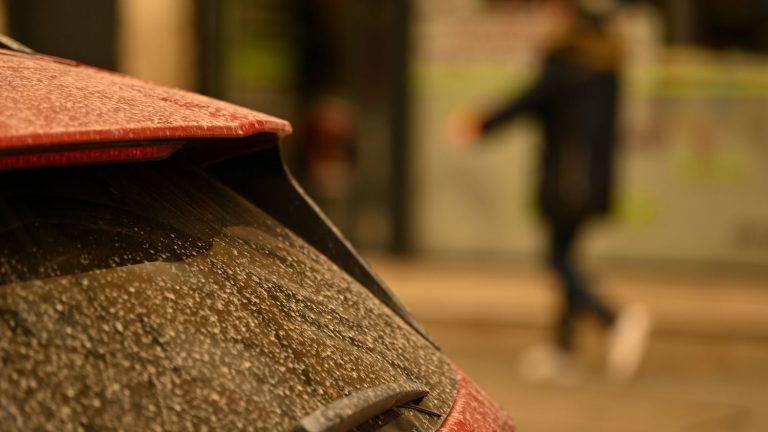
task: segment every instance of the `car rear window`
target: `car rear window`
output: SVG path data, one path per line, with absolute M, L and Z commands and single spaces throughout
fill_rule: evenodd
M 453 372 L 444 356 L 336 266 L 268 216 L 198 168 L 177 159 L 159 162 L 4 173 L 0 181 L 0 430 L 119 430 L 246 429 L 272 431 L 291 430 L 304 415 L 360 390 L 394 382 L 415 382 L 430 390 L 422 405 L 445 415 L 456 393 Z M 387 416 L 397 430 L 434 430 L 442 420 L 411 411 L 400 410 Z

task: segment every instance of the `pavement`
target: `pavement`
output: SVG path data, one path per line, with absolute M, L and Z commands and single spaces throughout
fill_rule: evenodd
M 375 270 L 445 350 L 476 382 L 513 414 L 522 432 L 558 431 L 768 431 L 768 273 L 705 270 L 680 272 L 601 268 L 595 272 L 594 286 L 616 306 L 634 302 L 644 303 L 654 315 L 654 327 L 644 359 L 634 381 L 621 384 L 610 381 L 604 376 L 605 332 L 592 322 L 584 323 L 580 330 L 578 375 L 573 379 L 531 383 L 518 369 L 519 359 L 526 350 L 547 340 L 557 301 L 554 282 L 544 269 L 527 264 L 478 263 L 369 256 L 369 260 Z

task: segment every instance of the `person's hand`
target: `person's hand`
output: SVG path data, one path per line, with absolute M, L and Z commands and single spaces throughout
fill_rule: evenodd
M 448 116 L 446 127 L 448 137 L 451 144 L 461 147 L 467 147 L 475 143 L 479 138 L 482 131 L 482 122 L 480 117 L 473 112 L 467 111 L 457 111 Z

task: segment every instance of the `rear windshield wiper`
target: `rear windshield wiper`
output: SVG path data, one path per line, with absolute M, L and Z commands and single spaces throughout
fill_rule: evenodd
M 301 419 L 292 432 L 341 432 L 346 431 L 394 408 L 402 408 L 409 409 L 435 417 L 443 417 L 440 414 L 418 405 L 429 393 L 426 388 L 418 384 L 406 382 L 385 384 L 380 386 L 359 391 L 341 399 L 336 400 Z

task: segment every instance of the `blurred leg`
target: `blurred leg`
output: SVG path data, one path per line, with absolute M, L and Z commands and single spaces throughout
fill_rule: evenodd
M 562 290 L 562 302 L 561 311 L 556 324 L 555 335 L 557 346 L 565 350 L 572 350 L 574 324 L 578 315 L 582 313 L 592 313 L 606 326 L 612 325 L 615 320 L 615 314 L 591 291 L 583 278 L 577 271 L 573 262 L 573 252 L 582 223 L 574 223 L 567 225 L 552 225 L 550 248 L 550 264 L 558 276 Z

